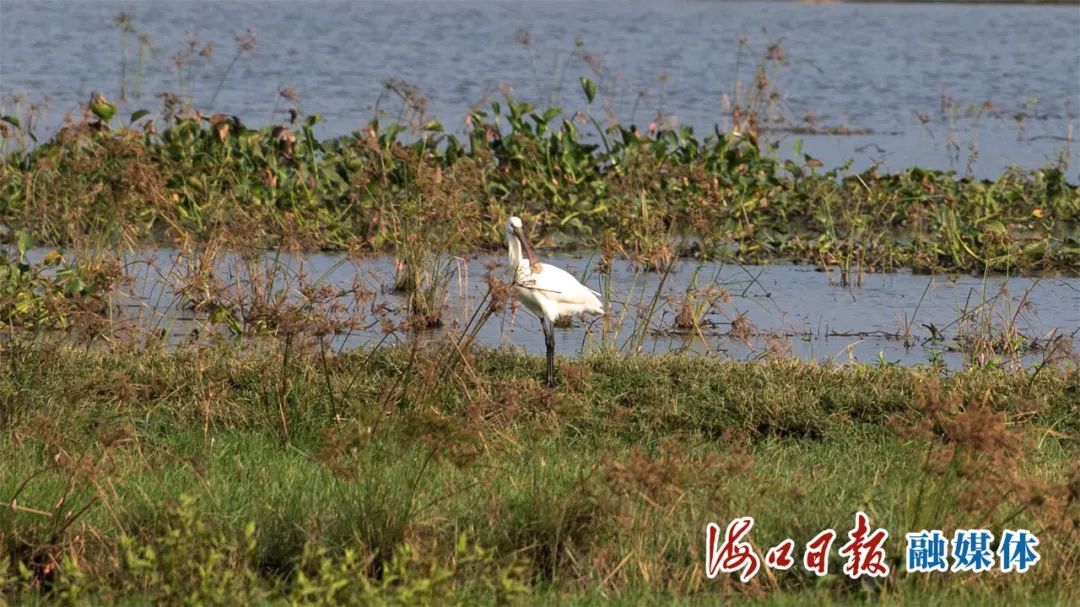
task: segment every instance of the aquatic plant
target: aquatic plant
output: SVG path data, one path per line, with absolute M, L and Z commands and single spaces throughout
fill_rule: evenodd
M 290 124 L 251 129 L 231 115 L 176 117 L 167 123 L 140 115 L 143 129 L 122 126 L 96 131 L 89 122 L 73 125 L 32 150 L 15 146 L 0 165 L 0 221 L 50 244 L 70 243 L 90 234 L 107 235 L 115 241 L 210 238 L 216 230 L 254 227 L 264 247 L 274 246 L 288 232 L 302 232 L 308 246 L 326 249 L 404 250 L 411 224 L 438 222 L 441 239 L 436 250 L 461 252 L 499 246 L 495 217 L 517 213 L 537 225 L 538 246 L 600 247 L 614 240 L 628 257 L 656 270 L 679 255 L 748 262 L 789 259 L 842 268 L 844 281 L 861 273 L 909 267 L 922 271 L 1067 271 L 1080 266 L 1080 192 L 1056 166 L 1029 172 L 1008 171 L 995 181 L 982 181 L 915 167 L 896 174 L 826 172 L 808 155 L 801 164 L 777 161 L 747 138 L 717 132 L 699 139 L 689 128 L 644 133 L 614 125 L 595 144 L 578 130 L 579 114 L 562 119 L 559 107 L 539 112 L 532 105 L 508 99 L 472 113 L 466 138 L 460 140 L 433 123 L 413 142 L 403 140 L 404 126 L 374 122 L 362 132 L 321 142 L 313 135 L 317 114 Z M 17 128 L 8 128 L 8 139 L 22 135 Z
M 104 325 L 108 311 L 108 294 L 121 277 L 121 270 L 114 260 L 87 260 L 71 263 L 58 251 L 49 252 L 40 263 L 30 263 L 25 256 L 33 242 L 32 238 L 23 233 L 18 236 L 16 255 L 11 255 L 6 249 L 0 249 L 0 326 L 10 329 L 42 329 L 65 328 L 78 325 L 83 329 Z

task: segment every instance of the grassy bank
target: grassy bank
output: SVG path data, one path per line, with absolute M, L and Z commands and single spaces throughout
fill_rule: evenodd
M 694 134 L 687 128 L 642 132 L 623 126 L 603 126 L 587 112 L 566 113 L 508 99 L 472 112 L 465 128 L 453 135 L 436 122 L 410 126 L 374 123 L 348 136 L 319 140 L 314 133 L 317 115 L 259 129 L 248 128 L 235 116 L 209 115 L 167 106 L 159 117 L 139 111 L 126 122 L 102 110 L 104 101 L 90 106 L 104 116 L 71 124 L 49 140 L 33 147 L 18 118 L 8 116 L 2 126 L 4 158 L 0 166 L 0 220 L 11 240 L 21 231 L 48 245 L 203 242 L 227 233 L 234 248 L 286 246 L 376 252 L 426 251 L 461 253 L 501 246 L 501 222 L 511 214 L 523 215 L 542 247 L 598 247 L 608 256 L 624 255 L 648 267 L 661 268 L 675 257 L 689 255 L 745 262 L 795 260 L 848 270 L 878 271 L 907 267 L 925 271 L 1073 271 L 1080 266 L 1080 191 L 1059 168 L 1008 172 L 991 182 L 916 167 L 894 175 L 829 168 L 797 149 L 796 160 L 779 161 L 776 152 L 751 134 Z M 596 88 L 584 80 L 589 103 Z
M 336 356 L 301 349 L 225 346 L 169 352 L 155 349 L 42 347 L 8 342 L 0 359 L 0 596 L 16 602 L 63 598 L 72 602 L 129 599 L 202 602 L 335 600 L 344 603 L 597 603 L 612 597 L 625 604 L 673 600 L 697 603 L 749 596 L 770 603 L 877 601 L 947 603 L 1076 602 L 1080 564 L 1080 376 L 1070 368 L 1011 373 L 999 370 L 942 371 L 866 366 L 827 367 L 803 362 L 737 363 L 690 357 L 597 357 L 561 362 L 562 385 L 552 393 L 541 388 L 542 359 L 485 350 L 460 354 L 450 345 L 428 350 L 395 348 Z M 732 577 L 704 578 L 704 525 L 748 514 L 757 518 L 750 540 L 762 551 L 788 536 L 799 546 L 829 526 L 844 538 L 860 508 L 891 533 L 886 548 L 894 573 L 876 584 L 844 579 L 835 546 L 829 576 L 818 580 L 800 569 L 762 572 L 746 586 Z M 1028 574 L 904 574 L 901 559 L 907 530 L 973 528 L 1027 528 L 1039 535 L 1042 559 Z

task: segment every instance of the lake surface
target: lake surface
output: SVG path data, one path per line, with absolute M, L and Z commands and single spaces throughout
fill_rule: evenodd
M 568 112 L 586 109 L 577 77 L 591 76 L 601 87 L 592 112 L 645 126 L 659 119 L 692 126 L 700 133 L 725 127 L 723 95 L 731 95 L 737 80 L 752 80 L 754 59 L 737 41 L 741 35 L 760 54 L 770 41 L 780 41 L 787 62 L 778 75 L 783 112 L 798 125 L 809 114 L 816 116 L 815 128 L 870 131 L 854 137 L 774 133 L 785 155 L 797 137 L 806 140 L 805 150 L 833 166 L 854 158 L 858 169 L 877 161 L 892 171 L 915 165 L 949 168 L 991 178 L 1011 164 L 1033 169 L 1055 159 L 1064 150 L 1080 157 L 1074 132 L 1080 101 L 1080 6 L 826 4 L 633 1 L 557 2 L 348 2 L 319 0 L 269 2 L 1 0 L 0 5 L 0 94 L 26 92 L 31 100 L 52 99 L 38 126 L 52 131 L 97 89 L 117 101 L 121 92 L 121 33 L 113 18 L 127 10 L 136 31 L 147 35 L 155 47 L 141 68 L 140 96 L 122 104 L 121 117 L 140 107 L 160 110 L 159 91 L 189 93 L 199 109 L 236 114 L 253 127 L 286 120 L 288 103 L 277 92 L 293 87 L 304 112 L 323 114 L 320 135 L 342 135 L 359 128 L 376 113 L 397 118 L 403 104 L 381 84 L 392 77 L 414 84 L 427 102 L 426 113 L 458 132 L 468 107 L 500 96 L 499 87 L 508 84 L 518 99 L 561 105 Z M 214 44 L 210 58 L 197 57 L 179 73 L 171 62 L 189 38 Z M 237 49 L 233 38 L 249 26 L 257 36 L 255 50 L 241 56 L 213 99 Z M 131 39 L 127 89 L 133 87 L 137 44 Z M 1076 180 L 1078 165 L 1073 159 L 1068 174 Z M 9 97 L 2 103 L 5 113 L 15 109 Z
M 841 287 L 839 275 L 797 265 L 743 266 L 685 261 L 667 276 L 615 260 L 607 273 L 598 273 L 594 257 L 550 257 L 546 261 L 564 267 L 600 293 L 608 313 L 602 319 L 574 319 L 571 326 L 557 329 L 557 350 L 568 357 L 600 349 L 649 353 L 684 352 L 746 360 L 772 356 L 793 356 L 805 359 L 915 364 L 937 359 L 954 368 L 970 362 L 971 340 L 981 335 L 1018 337 L 1035 346 L 1020 357 L 1026 365 L 1040 364 L 1054 339 L 1061 336 L 1060 348 L 1080 351 L 1080 278 L 982 278 L 967 276 L 929 276 L 906 273 L 864 275 L 858 287 Z M 405 298 L 394 291 L 395 260 L 384 257 L 350 260 L 341 255 L 312 254 L 302 258 L 269 255 L 256 264 L 228 254 L 195 260 L 168 249 L 128 254 L 125 271 L 132 279 L 113 300 L 115 322 L 135 332 L 162 334 L 174 344 L 207 339 L 213 333 L 225 334 L 224 325 L 209 323 L 210 310 L 193 311 L 183 286 L 207 283 L 191 280 L 200 264 L 211 273 L 220 299 L 241 303 L 238 307 L 257 311 L 258 303 L 280 296 L 300 302 L 304 289 L 331 285 L 338 294 L 358 289 L 359 298 L 347 293 L 333 300 L 336 318 L 354 317 L 359 328 L 333 338 L 334 348 L 369 347 L 381 342 L 397 343 L 443 339 L 447 333 L 458 336 L 478 309 L 486 309 L 487 274 L 507 280 L 505 255 L 453 260 L 449 262 L 441 329 L 385 333 L 385 322 L 399 324 L 409 315 Z M 540 321 L 524 308 L 508 307 L 493 315 L 477 333 L 478 344 L 544 353 Z M 689 292 L 696 292 L 701 303 L 700 331 L 680 329 L 675 320 Z M 38 262 L 48 251 L 36 248 L 28 257 Z

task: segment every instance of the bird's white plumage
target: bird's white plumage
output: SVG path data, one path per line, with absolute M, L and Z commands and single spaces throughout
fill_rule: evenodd
M 541 319 L 544 332 L 547 364 L 547 388 L 555 388 L 554 344 L 554 323 L 557 318 L 585 312 L 603 314 L 604 310 L 596 292 L 584 286 L 573 276 L 560 268 L 539 262 L 529 240 L 523 232 L 521 219 L 512 216 L 506 226 L 511 278 L 516 297 L 531 311 Z
M 584 312 L 603 315 L 604 310 L 597 293 L 581 284 L 570 274 L 560 268 L 547 264 L 540 264 L 541 272 L 533 272 L 527 261 L 519 266 L 514 288 L 518 299 L 535 314 L 553 321 L 560 316 L 570 316 Z
M 528 309 L 538 316 L 551 322 L 561 316 L 570 316 L 581 313 L 604 314 L 604 308 L 596 292 L 580 283 L 574 276 L 560 268 L 544 263 L 532 263 L 522 256 L 521 242 L 514 230 L 521 230 L 521 220 L 513 216 L 507 224 L 507 232 L 510 268 L 515 295 Z

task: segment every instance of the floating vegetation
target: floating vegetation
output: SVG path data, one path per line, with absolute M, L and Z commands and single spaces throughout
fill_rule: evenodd
M 701 138 L 687 127 L 642 132 L 619 125 L 603 128 L 582 113 L 570 115 L 507 98 L 471 112 L 463 136 L 452 135 L 432 121 L 411 132 L 407 125 L 372 122 L 359 132 L 320 141 L 312 130 L 320 116 L 297 117 L 293 123 L 251 129 L 236 116 L 180 113 L 168 119 L 137 111 L 126 126 L 93 107 L 86 121 L 72 124 L 38 146 L 21 145 L 28 137 L 17 117 L 4 117 L 5 156 L 0 164 L 0 221 L 11 230 L 28 232 L 47 245 L 64 245 L 103 235 L 116 242 L 207 240 L 219 231 L 245 231 L 252 246 L 271 247 L 284 242 L 304 248 L 391 252 L 405 250 L 419 237 L 441 254 L 498 247 L 500 218 L 516 213 L 535 226 L 534 238 L 545 246 L 617 249 L 646 268 L 661 269 L 677 255 L 755 263 L 789 259 L 842 270 L 843 281 L 857 282 L 859 274 L 907 267 L 921 271 L 1075 271 L 1080 265 L 1080 191 L 1059 167 L 1009 171 L 992 181 L 960 177 L 954 173 L 916 168 L 893 174 L 827 169 L 795 145 L 799 161 L 777 159 L 776 148 L 753 137 L 716 131 Z M 420 234 L 416 225 L 437 235 Z
M 107 305 L 103 296 L 121 279 L 122 271 L 115 259 L 105 257 L 74 263 L 67 261 L 59 251 L 50 252 L 40 264 L 27 263 L 26 254 L 33 240 L 23 232 L 17 236 L 17 253 L 13 255 L 0 248 L 0 326 L 11 329 L 64 329 L 74 326 L 101 325 Z

